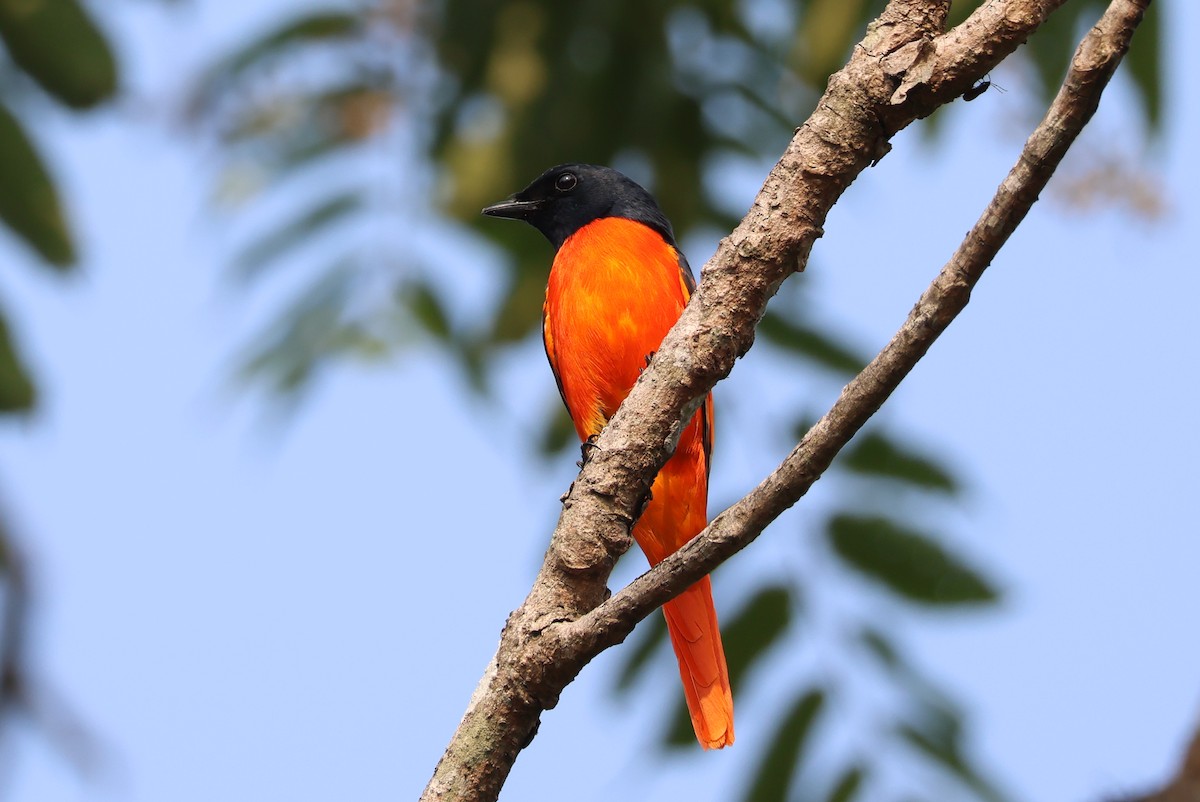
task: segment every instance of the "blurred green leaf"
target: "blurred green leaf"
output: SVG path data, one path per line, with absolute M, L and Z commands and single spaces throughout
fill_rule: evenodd
M 39 253 L 45 261 L 56 267 L 66 269 L 75 261 L 76 254 L 55 186 L 42 160 L 17 118 L 0 102 L 0 183 L 0 219 Z
M 809 431 L 817 422 L 820 419 L 816 416 L 806 412 L 794 421 L 790 427 L 790 441 L 794 443 L 800 443 Z
M 491 338 L 496 343 L 503 343 L 522 339 L 536 329 L 540 329 L 542 308 L 545 296 L 545 289 L 549 267 L 548 258 L 544 267 L 539 269 L 521 269 L 516 271 L 513 282 L 501 303 L 492 326 Z
M 868 775 L 868 771 L 862 764 L 854 764 L 843 771 L 827 799 L 830 802 L 850 802 L 857 797 Z
M 631 648 L 627 645 L 623 652 L 623 662 L 617 672 L 615 689 L 619 694 L 630 690 L 655 653 L 666 645 L 668 638 L 665 617 L 659 612 L 642 621 L 635 630 L 636 639 Z M 688 726 L 691 733 L 690 719 Z
M 803 761 L 806 745 L 826 699 L 826 692 L 815 688 L 798 697 L 784 717 L 767 751 L 759 765 L 749 789 L 743 799 L 747 802 L 783 802 L 788 799 L 788 792 Z
M 758 332 L 771 342 L 822 367 L 841 373 L 856 374 L 867 364 L 865 360 L 834 340 L 825 333 L 794 322 L 775 312 L 768 311 L 759 324 Z
M 924 708 L 917 724 L 903 723 L 897 726 L 896 731 L 898 735 L 911 744 L 918 745 L 921 750 L 939 756 L 939 760 L 957 767 L 960 762 L 958 755 L 961 745 L 962 725 L 960 717 L 953 712 L 934 707 Z
M 1077 0 L 1056 10 L 1042 27 L 1030 38 L 1026 52 L 1035 65 L 1042 97 L 1048 101 L 1055 94 L 1067 70 L 1077 42 L 1083 30 L 1091 26 L 1101 16 L 1108 4 L 1103 0 Z M 1133 42 L 1126 62 L 1131 73 L 1137 93 L 1143 104 L 1150 129 L 1155 130 L 1161 126 L 1162 110 L 1162 42 L 1159 4 L 1151 4 Z
M 1150 129 L 1160 129 L 1162 122 L 1163 83 L 1162 75 L 1163 69 L 1161 3 L 1151 3 L 1147 9 L 1125 60 L 1135 85 L 1142 99 Z
M 858 640 L 886 671 L 889 678 L 897 683 L 897 691 L 901 692 L 909 705 L 916 707 L 920 712 L 921 729 L 933 743 L 939 744 L 943 750 L 957 749 L 957 739 L 962 727 L 962 714 L 957 707 L 937 684 L 921 674 L 913 664 L 901 656 L 898 648 L 893 641 L 877 629 L 868 624 L 858 630 Z
M 893 641 L 876 628 L 866 625 L 859 630 L 858 640 L 881 665 L 890 671 L 902 670 L 906 668 L 898 650 Z
M 901 480 L 924 488 L 952 494 L 958 491 L 958 485 L 952 473 L 931 458 L 919 454 L 879 431 L 875 430 L 858 436 L 841 460 L 842 466 L 857 473 Z
M 1100 0 L 1076 0 L 1055 10 L 1046 21 L 1028 41 L 1024 51 L 1033 62 L 1039 82 L 1040 94 L 1047 103 L 1053 97 L 1065 75 L 1076 45 L 1079 32 L 1085 20 L 1093 20 L 1099 17 L 1106 4 Z
M 278 391 L 285 395 L 298 394 L 307 388 L 315 372 L 331 355 L 359 350 L 370 350 L 370 337 L 347 316 L 347 304 L 355 271 L 352 261 L 342 260 L 325 272 L 296 299 L 270 330 L 256 338 L 258 345 L 243 363 L 242 376 L 247 377 L 262 376 Z
M 194 113 L 208 109 L 217 98 L 239 88 L 237 84 L 252 70 L 260 68 L 291 54 L 299 46 L 347 38 L 363 30 L 363 20 L 359 13 L 339 10 L 305 11 L 257 38 L 213 65 L 197 83 L 191 104 Z
M 955 713 L 933 707 L 927 707 L 918 723 L 903 723 L 897 726 L 895 734 L 919 753 L 931 759 L 956 778 L 981 799 L 987 802 L 1006 802 L 1006 797 L 965 755 L 962 748 L 962 719 Z
M 234 112 L 226 128 L 219 135 L 230 158 L 214 196 L 218 203 L 235 206 L 257 197 L 274 183 L 293 177 L 320 160 L 358 153 L 358 145 L 372 142 L 375 134 L 387 127 L 393 100 L 388 94 L 370 89 L 360 83 L 331 90 L 280 97 L 271 102 Z
M 113 95 L 117 86 L 117 68 L 113 53 L 103 34 L 76 0 L 0 0 L 0 34 L 14 62 L 30 75 L 48 92 L 66 105 L 77 108 L 90 107 Z
M 312 235 L 340 220 L 364 205 L 360 192 L 352 191 L 338 194 L 322 202 L 245 248 L 236 259 L 236 268 L 243 278 L 249 279 L 258 276 L 267 265 L 304 242 Z
M 635 631 L 636 639 L 630 648 L 626 648 L 622 665 L 618 668 L 614 692 L 620 695 L 628 692 L 651 664 L 654 655 L 667 647 L 669 639 L 664 616 L 660 613 L 651 616 L 640 624 Z M 667 725 L 661 736 L 660 744 L 666 749 L 692 749 L 696 742 L 693 727 L 681 692 L 676 696 L 667 719 Z M 673 675 L 678 669 L 672 668 Z
M 953 0 L 947 20 L 948 27 L 954 27 L 958 25 L 963 21 L 982 4 L 982 0 Z
M 783 639 L 792 623 L 792 614 L 795 604 L 792 591 L 784 585 L 768 585 L 759 589 L 730 621 L 722 623 L 721 628 L 731 685 L 736 694 L 750 667 L 767 653 L 771 647 Z
M 358 13 L 332 9 L 307 11 L 277 27 L 225 59 L 223 64 L 227 74 L 236 75 L 269 58 L 278 57 L 285 48 L 299 44 L 350 36 L 363 30 L 362 19 Z
M 257 165 L 266 180 L 281 180 L 323 159 L 347 151 L 356 143 L 344 128 L 324 120 L 312 120 L 296 126 L 268 146 L 271 150 L 271 157 L 258 160 Z
M 847 564 L 905 599 L 932 605 L 980 604 L 996 601 L 998 594 L 984 578 L 925 535 L 885 518 L 844 515 L 834 516 L 827 525 L 827 534 L 834 551 Z
M 475 337 L 459 338 L 459 348 L 457 356 L 461 367 L 471 389 L 476 393 L 482 396 L 487 395 L 489 391 L 487 369 L 487 344 L 483 339 Z
M 363 117 L 369 118 L 371 109 L 390 105 L 390 95 L 358 79 L 345 83 L 313 90 L 306 87 L 299 91 L 279 93 L 255 103 L 240 105 L 219 133 L 222 143 L 230 147 L 261 139 L 269 135 L 296 135 L 293 130 L 297 125 L 306 126 L 322 123 L 322 127 L 347 127 L 362 133 L 356 138 L 363 138 L 376 130 L 373 126 L 363 124 Z
M 664 748 L 682 751 L 690 751 L 696 747 L 696 738 L 686 703 L 679 697 L 668 717 L 668 726 L 663 735 L 661 744 Z
M 401 291 L 404 305 L 410 309 L 414 318 L 424 330 L 442 342 L 450 340 L 452 333 L 451 324 L 443 303 L 428 284 L 422 281 L 413 281 L 406 284 Z
M 556 393 L 551 410 L 542 418 L 543 424 L 542 432 L 538 439 L 538 451 L 545 455 L 557 454 L 572 444 L 578 443 L 575 428 L 560 397 Z
M 824 84 L 830 74 L 840 68 L 847 58 L 851 44 L 860 38 L 867 22 L 879 13 L 883 5 L 875 0 L 809 0 L 805 13 L 801 15 L 800 28 L 792 58 L 801 76 L 809 83 L 815 85 Z
M 5 318 L 0 314 L 0 413 L 24 412 L 32 409 L 36 400 L 36 392 L 31 376 L 23 363 L 12 339 Z

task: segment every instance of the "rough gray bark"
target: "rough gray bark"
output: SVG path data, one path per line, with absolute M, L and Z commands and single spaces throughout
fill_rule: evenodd
M 754 539 L 766 525 L 802 495 L 968 301 L 971 287 L 1035 200 L 1074 137 L 1090 117 L 1149 0 L 1116 0 L 1078 49 L 1065 85 L 986 212 L 886 349 L 844 391 L 834 408 L 811 430 L 784 463 L 753 492 L 721 515 L 690 544 L 609 600 L 606 582 L 616 560 L 630 546 L 630 529 L 655 474 L 671 454 L 684 421 L 753 342 L 755 325 L 781 282 L 804 267 L 827 213 L 856 175 L 887 152 L 892 134 L 959 96 L 1029 37 L 1062 0 L 998 0 L 984 5 L 959 27 L 944 33 L 949 0 L 892 0 L 858 45 L 847 66 L 831 77 L 825 94 L 768 177 L 748 215 L 704 267 L 696 294 L 621 408 L 605 428 L 567 496 L 542 567 L 526 600 L 508 619 L 499 646 L 421 800 L 495 800 L 519 751 L 534 738 L 541 711 L 554 707 L 562 690 L 597 653 L 625 638 L 638 620 Z

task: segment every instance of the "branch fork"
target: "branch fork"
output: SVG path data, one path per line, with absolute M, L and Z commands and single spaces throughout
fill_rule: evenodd
M 1067 149 L 1094 111 L 1150 0 L 1115 0 L 1079 46 L 1064 85 L 981 218 L 915 306 L 900 330 L 781 464 L 747 496 L 717 516 L 699 536 L 610 598 L 606 582 L 617 559 L 631 545 L 630 530 L 657 472 L 670 456 L 685 421 L 753 343 L 755 326 L 778 287 L 791 273 L 802 271 L 827 214 L 856 175 L 887 152 L 889 136 L 961 95 L 1031 35 L 1064 0 L 996 0 L 984 4 L 957 28 L 943 33 L 949 0 L 892 0 L 841 71 L 831 76 L 826 92 L 767 178 L 749 213 L 704 267 L 693 298 L 591 450 L 567 496 L 540 571 L 526 600 L 508 619 L 499 646 L 421 800 L 495 800 L 519 751 L 532 741 L 542 711 L 554 707 L 562 690 L 597 653 L 625 638 L 637 622 L 745 546 L 806 491 L 966 305 L 973 286 L 1037 198 Z

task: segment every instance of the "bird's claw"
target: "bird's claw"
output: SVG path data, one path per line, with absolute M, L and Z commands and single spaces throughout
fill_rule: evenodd
M 645 357 L 644 366 L 639 369 L 639 376 L 647 368 L 648 368 L 656 352 L 651 350 Z
M 581 458 L 577 463 L 577 467 L 582 469 L 589 459 L 591 455 L 591 449 L 600 450 L 596 442 L 599 435 L 591 435 L 581 443 Z

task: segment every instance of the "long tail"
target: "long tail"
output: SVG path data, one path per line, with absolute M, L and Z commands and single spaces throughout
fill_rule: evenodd
M 707 749 L 726 747 L 734 742 L 733 711 L 731 688 L 708 576 L 704 578 L 663 606 L 672 644 L 678 659 L 688 708 L 696 735 L 701 745 Z

